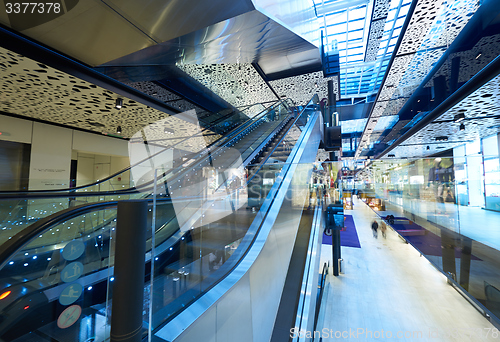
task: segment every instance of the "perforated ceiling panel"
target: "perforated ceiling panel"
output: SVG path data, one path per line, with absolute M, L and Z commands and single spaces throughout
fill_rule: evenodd
M 380 41 L 384 32 L 386 20 L 390 6 L 390 0 L 375 0 L 373 10 L 368 39 L 365 57 L 364 61 L 367 62 L 376 60 L 380 45 Z
M 327 80 L 333 80 L 334 90 L 335 94 L 337 94 L 337 100 L 339 100 L 338 81 L 337 77 L 332 77 L 324 78 L 322 72 L 316 72 L 297 76 L 295 76 L 269 82 L 271 86 L 280 96 L 287 97 L 294 101 L 296 105 L 305 105 L 310 101 L 314 94 L 318 94 L 320 100 L 328 97 Z
M 235 107 L 241 107 L 251 105 L 257 103 L 264 103 L 278 100 L 272 91 L 267 85 L 251 64 L 247 63 L 241 64 L 223 64 L 201 65 L 178 65 L 179 68 L 195 79 Z
M 0 111 L 6 113 L 37 119 L 106 134 L 117 135 L 128 138 L 148 125 L 171 115 L 123 97 L 110 91 L 14 53 L 0 47 Z M 175 130 L 174 134 L 169 134 L 169 144 L 178 141 L 199 131 L 198 125 L 177 119 L 174 115 L 168 122 L 173 126 L 182 127 L 185 131 Z M 123 107 L 119 110 L 115 108 L 115 102 L 117 98 L 123 98 Z M 218 137 L 213 135 L 209 131 L 203 130 L 209 142 Z M 123 129 L 121 134 L 116 133 L 118 125 Z
M 376 60 L 380 45 L 380 41 L 385 27 L 386 20 L 387 19 L 383 18 L 376 21 L 372 21 L 370 28 L 365 57 L 364 61 L 367 62 L 374 61 Z
M 475 46 L 471 49 L 451 54 L 450 56 L 440 68 L 433 78 L 426 83 L 425 87 L 430 87 L 434 86 L 434 78 L 441 76 L 446 76 L 451 71 L 450 61 L 458 58 L 460 61 L 460 65 L 458 69 L 458 74 L 457 83 L 464 83 L 468 81 L 491 61 L 498 56 L 498 48 L 500 45 L 500 34 L 497 34 L 481 38 Z
M 167 103 L 171 106 L 181 111 L 185 111 L 195 109 L 197 114 L 206 111 L 198 106 L 197 106 L 175 94 L 160 86 L 152 82 L 146 81 L 144 82 L 138 82 L 126 83 L 127 85 L 153 97 L 154 97 L 163 102 Z
M 376 102 L 370 115 L 367 127 L 381 116 L 397 114 L 419 85 L 463 28 L 468 22 L 479 6 L 478 1 L 459 0 L 448 2 L 441 0 L 419 0 L 413 12 L 408 26 L 402 39 L 396 55 L 390 68 L 387 72 L 385 81 L 381 88 Z M 355 156 L 359 157 L 362 151 L 369 149 L 369 141 L 376 141 L 381 138 L 379 134 L 368 132 L 366 128 L 361 139 L 362 143 L 357 150 Z
M 423 157 L 458 146 L 467 142 L 469 142 L 495 134 L 499 131 L 500 125 L 500 76 L 497 76 L 479 89 L 457 104 L 437 119 L 399 146 L 393 149 L 390 153 L 395 154 L 396 158 L 407 157 Z M 466 127 L 464 131 L 459 130 L 460 123 L 453 123 L 454 115 L 464 112 L 466 119 L 460 122 Z M 439 142 L 436 141 L 436 137 L 444 137 L 448 137 L 449 141 Z

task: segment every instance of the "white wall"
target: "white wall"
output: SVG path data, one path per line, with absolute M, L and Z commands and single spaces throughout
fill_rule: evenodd
M 93 182 L 94 178 L 94 155 L 87 154 L 81 153 L 77 153 L 77 167 L 76 182 L 76 186 L 86 185 Z
M 0 132 L 3 132 L 0 136 L 0 140 L 4 140 L 9 141 L 23 143 L 31 143 L 32 129 L 33 122 L 31 121 L 5 116 L 0 115 Z
M 128 141 L 101 135 L 89 133 L 23 119 L 0 115 L 0 139 L 3 140 L 31 144 L 30 173 L 29 190 L 36 190 L 65 188 L 69 187 L 71 159 L 75 159 L 75 150 L 79 153 L 86 153 L 100 155 L 106 155 L 106 157 L 97 157 L 99 163 L 90 165 L 90 159 L 78 163 L 78 171 L 82 180 L 94 180 L 118 171 L 128 166 Z M 126 175 L 121 178 L 120 184 L 128 184 L 130 176 Z M 95 162 L 96 156 L 92 156 Z M 96 168 L 97 164 L 103 164 Z M 105 163 L 103 158 L 107 158 Z M 94 173 L 94 169 L 99 171 Z
M 79 131 L 73 130 L 73 143 L 72 147 L 74 150 L 91 153 L 95 153 L 105 155 L 111 155 L 128 157 L 128 141 L 110 137 L 104 135 L 100 135 Z
M 69 188 L 70 169 L 72 146 L 72 130 L 46 124 L 34 122 L 31 144 L 31 151 L 29 181 L 29 189 L 32 190 Z
M 74 151 L 73 159 L 77 160 L 77 166 L 76 185 L 80 186 L 92 183 L 103 179 L 124 169 L 130 165 L 128 157 L 112 156 L 107 155 L 91 154 Z M 101 190 L 99 191 L 115 190 L 129 187 L 130 175 L 129 171 L 122 173 L 110 180 L 99 185 L 99 187 L 91 190 Z

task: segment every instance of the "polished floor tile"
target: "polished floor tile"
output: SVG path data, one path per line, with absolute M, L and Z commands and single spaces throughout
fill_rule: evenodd
M 384 339 L 401 339 L 407 341 L 500 341 L 500 332 L 453 288 L 448 284 L 445 276 L 437 270 L 409 244 L 405 244 L 393 230 L 388 230 L 386 240 L 379 234 L 378 239 L 374 238 L 370 229 L 372 220 L 379 217 L 371 209 L 359 200 L 355 200 L 354 210 L 346 210 L 345 214 L 353 215 L 362 248 L 342 247 L 343 268 L 341 273 L 337 278 L 329 274 L 317 328 L 323 336 L 322 341 L 374 341 Z M 330 246 L 322 245 L 322 264 L 330 258 L 331 252 Z

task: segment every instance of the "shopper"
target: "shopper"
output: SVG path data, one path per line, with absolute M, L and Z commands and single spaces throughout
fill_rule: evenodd
M 380 229 L 383 237 L 386 238 L 386 232 L 387 228 L 386 224 L 382 219 Z
M 371 228 L 373 232 L 373 236 L 376 238 L 378 238 L 378 234 L 377 232 L 378 228 L 378 224 L 376 220 L 375 219 L 372 223 Z

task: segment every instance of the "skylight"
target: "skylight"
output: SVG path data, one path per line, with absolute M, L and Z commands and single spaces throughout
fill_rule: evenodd
M 382 80 L 410 6 L 412 0 L 392 0 L 388 12 L 379 48 L 374 61 L 365 62 L 368 38 L 371 25 L 372 9 L 375 0 L 358 1 L 346 0 L 314 0 L 316 11 L 324 32 L 323 43 L 325 51 L 338 50 L 340 66 L 340 98 L 357 97 L 362 97 L 376 94 L 381 84 Z

